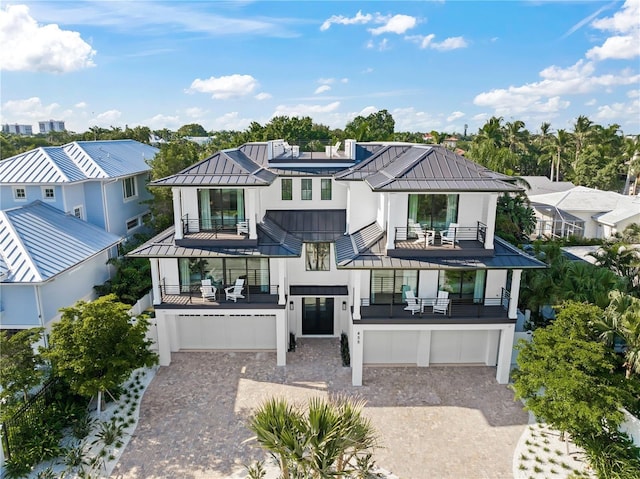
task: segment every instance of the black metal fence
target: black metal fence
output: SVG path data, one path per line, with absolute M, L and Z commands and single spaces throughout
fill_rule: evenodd
M 4 448 L 6 459 L 10 459 L 17 435 L 21 431 L 34 426 L 41 422 L 46 415 L 45 410 L 53 401 L 55 390 L 59 380 L 56 378 L 52 378 L 44 384 L 42 388 L 8 419 L 3 422 L 1 426 L 2 445 Z

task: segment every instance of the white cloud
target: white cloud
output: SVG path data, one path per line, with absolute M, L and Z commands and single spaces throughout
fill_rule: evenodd
M 186 116 L 190 118 L 197 119 L 204 117 L 207 112 L 203 109 L 199 107 L 190 107 L 192 108 L 187 108 L 185 111 Z
M 57 117 L 60 107 L 56 102 L 49 105 L 43 105 L 39 97 L 32 97 L 24 100 L 12 100 L 5 102 L 2 106 L 1 110 L 3 122 L 16 123 L 24 123 L 28 124 L 34 122 L 40 121 L 44 118 L 50 118 Z
M 238 112 L 229 112 L 213 120 L 213 124 L 212 131 L 231 130 L 240 131 L 246 129 L 250 125 L 253 120 L 248 118 L 241 118 Z
M 88 106 L 86 102 L 79 102 L 74 105 L 75 108 L 83 109 L 87 107 Z
M 405 108 L 397 108 L 392 110 L 391 113 L 395 121 L 395 131 L 422 132 L 441 128 L 442 122 L 440 118 L 431 115 L 423 111 L 416 110 L 414 107 L 409 107 Z
M 144 121 L 143 120 L 142 124 L 149 127 L 152 130 L 156 130 L 165 128 L 169 129 L 174 130 L 178 128 L 183 124 L 178 116 L 173 116 L 158 114 Z
M 614 36 L 607 38 L 601 46 L 597 46 L 589 50 L 586 54 L 587 58 L 596 60 L 615 59 L 630 59 L 640 56 L 640 23 L 638 19 L 640 18 L 640 0 L 627 0 L 621 10 L 617 11 L 612 17 L 605 18 L 593 21 L 590 25 L 596 29 L 614 33 Z
M 100 113 L 92 120 L 94 124 L 103 127 L 115 126 L 115 125 L 122 115 L 121 111 L 114 109 Z
M 374 69 L 370 67 L 369 67 L 365 69 L 360 73 L 366 74 L 369 74 L 374 72 Z
M 314 94 L 320 94 L 331 90 L 331 88 L 329 85 L 325 84 L 324 84 L 320 86 L 315 90 Z
M 333 15 L 328 19 L 324 21 L 320 28 L 321 31 L 325 31 L 329 29 L 332 24 L 350 25 L 357 24 L 365 24 L 370 22 L 373 20 L 373 16 L 370 14 L 363 14 L 359 10 L 354 17 L 346 17 L 342 15 Z
M 594 98 L 584 102 L 585 106 L 595 106 L 597 104 L 597 100 Z
M 408 30 L 413 29 L 417 23 L 417 18 L 406 15 L 398 14 L 388 19 L 388 21 L 383 25 L 376 28 L 369 29 L 369 32 L 373 35 L 378 35 L 386 33 L 404 34 Z
M 640 98 L 636 98 L 628 102 L 622 103 L 615 103 L 598 107 L 598 111 L 595 115 L 596 121 L 623 123 L 621 122 L 637 123 L 638 117 L 638 111 L 640 111 Z
M 447 117 L 447 122 L 452 122 L 456 120 L 464 117 L 465 115 L 464 113 L 459 111 L 456 111 L 452 113 Z
M 95 66 L 93 59 L 96 53 L 81 37 L 79 33 L 67 30 L 61 30 L 58 25 L 52 24 L 41 26 L 30 16 L 28 7 L 24 5 L 10 5 L 0 12 L 0 66 L 3 70 L 14 71 L 29 71 L 59 73 L 63 73 Z
M 190 87 L 187 91 L 189 93 L 194 92 L 211 93 L 213 99 L 226 99 L 244 96 L 251 94 L 259 85 L 258 81 L 250 75 L 233 74 L 228 76 L 213 77 L 203 80 L 198 78 L 193 81 Z
M 266 100 L 272 98 L 272 95 L 268 93 L 264 92 L 263 92 L 256 94 L 254 98 L 257 100 L 261 101 Z
M 342 78 L 340 81 L 340 82 L 345 84 L 349 82 L 349 79 L 347 78 Z
M 631 98 L 636 98 L 640 97 L 640 89 L 633 89 L 635 90 L 630 90 L 627 94 L 628 97 Z
M 366 117 L 370 115 L 378 112 L 379 110 L 377 107 L 373 106 L 368 106 L 361 110 L 357 115 L 357 116 L 361 116 Z
M 467 47 L 468 45 L 463 37 L 450 37 L 441 42 L 435 42 L 431 44 L 431 48 L 438 50 L 443 51 L 458 49 Z
M 277 106 L 273 116 L 278 116 L 282 115 L 291 116 L 311 116 L 318 113 L 326 113 L 335 112 L 340 106 L 339 100 L 325 105 L 307 105 L 303 104 L 293 105 L 281 105 Z

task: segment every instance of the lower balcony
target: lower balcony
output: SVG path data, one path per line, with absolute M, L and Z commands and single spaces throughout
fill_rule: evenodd
M 200 285 L 161 285 L 161 307 L 165 309 L 190 308 L 199 309 L 271 309 L 284 308 L 284 305 L 278 305 L 278 285 L 256 286 L 245 287 L 242 292 L 243 298 L 238 297 L 235 301 L 228 299 L 224 288 L 218 289 L 215 295 L 204 297 L 200 290 Z

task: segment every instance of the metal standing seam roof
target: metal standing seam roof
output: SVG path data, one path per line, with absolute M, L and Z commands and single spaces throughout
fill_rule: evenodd
M 69 183 L 94 179 L 113 178 L 132 175 L 151 170 L 145 161 L 152 159 L 159 150 L 148 145 L 132 140 L 109 140 L 107 141 L 81 141 L 54 147 L 41 147 L 0 161 L 0 183 L 20 184 L 41 183 L 54 184 Z
M 2 281 L 12 283 L 28 283 L 45 281 L 118 243 L 120 238 L 71 215 L 67 215 L 57 209 L 38 201 L 28 205 L 0 212 L 0 255 L 8 271 L 7 277 Z
M 313 242 L 328 241 L 332 242 L 343 236 L 346 229 L 346 210 L 342 209 L 337 210 L 266 210 L 265 218 L 272 221 L 282 228 L 282 230 L 298 238 L 304 242 Z

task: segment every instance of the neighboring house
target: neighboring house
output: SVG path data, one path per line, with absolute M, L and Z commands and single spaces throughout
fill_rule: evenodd
M 490 171 L 441 146 L 394 143 L 359 143 L 347 139 L 343 150 L 329 154 L 302 152 L 280 140 L 242 145 L 219 153 L 151 185 L 172 188 L 175 225 L 132 252 L 129 256 L 150 258 L 160 364 L 169 365 L 173 350 L 276 350 L 277 365 L 286 365 L 289 336 L 308 338 L 349 336 L 353 385 L 361 385 L 366 364 L 479 364 L 495 366 L 497 381 L 506 384 L 509 376 L 521 274 L 524 269 L 545 268 L 544 264 L 494 236 L 498 195 L 521 190 L 505 176 Z
M 527 196 L 532 196 L 542 194 L 566 191 L 576 186 L 573 183 L 565 181 L 551 181 L 547 176 L 521 176 L 520 178 L 525 181 L 527 185 L 523 185 L 525 188 Z
M 2 125 L 2 133 L 14 134 L 24 136 L 33 136 L 33 129 L 32 125 L 24 124 L 19 124 L 6 124 Z
M 143 225 L 143 219 L 150 209 L 143 202 L 153 197 L 146 187 L 149 177 L 150 168 L 146 162 L 154 157 L 158 149 L 133 140 L 110 140 L 106 141 L 80 141 L 53 147 L 41 147 L 0 161 L 0 209 L 12 208 L 40 200 L 64 212 L 76 216 L 124 239 L 140 230 Z
M 60 317 L 59 309 L 73 305 L 77 300 L 90 300 L 96 297 L 92 286 L 106 282 L 110 273 L 107 263 L 112 248 L 120 242 L 120 238 L 73 216 L 65 214 L 52 206 L 38 200 L 27 205 L 0 211 L 0 330 L 17 330 L 40 326 L 50 328 L 52 322 Z
M 590 238 L 607 238 L 617 233 L 621 233 L 630 223 L 640 223 L 640 198 L 622 195 L 615 192 L 598 190 L 582 186 L 578 186 L 564 191 L 528 196 L 537 218 L 536 236 L 546 236 L 560 238 L 571 236 Z

